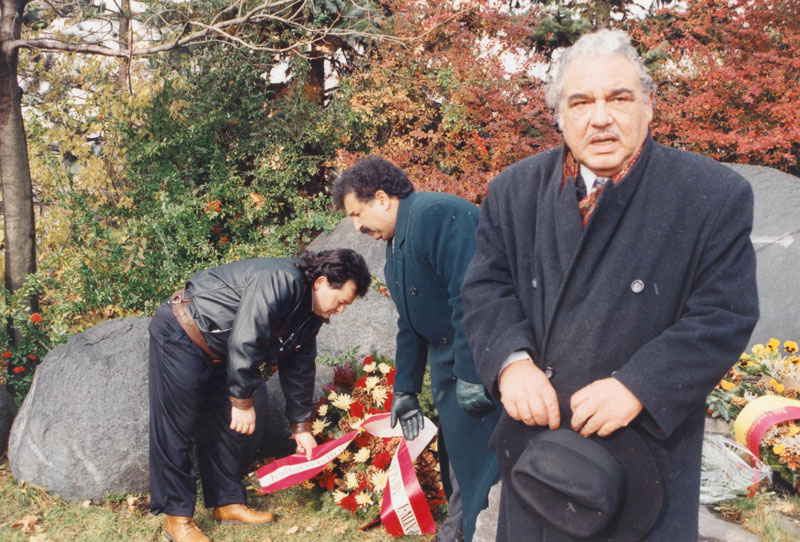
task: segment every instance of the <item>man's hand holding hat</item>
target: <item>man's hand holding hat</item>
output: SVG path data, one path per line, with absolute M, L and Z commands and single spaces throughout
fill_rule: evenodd
M 634 394 L 617 379 L 612 377 L 594 381 L 573 394 L 570 400 L 570 407 L 572 411 L 571 428 L 585 437 L 596 434 L 601 437 L 608 436 L 620 428 L 628 425 L 643 409 L 643 404 Z
M 560 424 L 560 417 L 558 400 L 556 392 L 545 373 L 535 365 L 529 357 L 510 364 L 501 371 L 499 378 L 499 388 L 503 405 L 510 417 L 531 426 L 537 425 L 548 426 L 552 429 L 557 429 Z

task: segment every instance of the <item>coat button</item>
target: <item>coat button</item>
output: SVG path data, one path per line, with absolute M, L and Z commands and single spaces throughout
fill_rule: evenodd
M 298 351 L 300 350 L 302 345 L 296 345 L 295 350 Z
M 536 289 L 537 289 L 538 285 L 538 282 L 536 278 L 533 278 L 532 283 L 531 283 L 533 288 Z
M 552 367 L 548 366 L 549 367 L 546 367 L 544 372 L 548 379 L 552 379 L 555 373 L 555 372 Z
M 645 286 L 643 281 L 638 279 L 634 280 L 631 284 L 631 290 L 635 293 L 641 293 L 644 289 Z
M 413 295 L 417 295 L 418 294 L 418 290 L 414 287 L 411 287 L 410 289 L 410 293 Z
M 449 344 L 449 340 L 445 337 L 443 338 L 442 339 L 442 343 L 446 345 Z

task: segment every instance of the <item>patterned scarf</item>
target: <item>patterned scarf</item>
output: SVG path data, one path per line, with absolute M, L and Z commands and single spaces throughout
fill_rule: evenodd
M 578 191 L 579 198 L 578 205 L 582 218 L 582 222 L 583 228 L 585 228 L 596 206 L 605 183 L 599 183 L 595 183 L 596 188 L 589 195 L 583 195 L 581 190 Z M 576 180 L 576 184 L 584 182 L 579 178 L 580 170 L 580 165 L 574 157 L 569 148 L 565 146 L 565 154 L 563 162 L 562 191 L 568 178 L 572 177 Z M 644 146 L 644 142 L 633 159 L 619 172 L 610 179 L 616 186 L 627 174 L 632 168 L 638 159 Z

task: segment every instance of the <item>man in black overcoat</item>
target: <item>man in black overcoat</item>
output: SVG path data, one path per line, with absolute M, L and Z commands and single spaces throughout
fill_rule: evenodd
M 625 32 L 605 30 L 583 36 L 558 59 L 546 93 L 564 137 L 564 145 L 524 159 L 502 172 L 491 183 L 482 207 L 477 232 L 477 250 L 463 283 L 464 324 L 481 379 L 505 410 L 491 440 L 499 459 L 503 483 L 498 540 L 574 540 L 567 525 L 554 525 L 532 512 L 529 504 L 546 498 L 521 492 L 512 472 L 526 446 L 543 431 L 568 428 L 599 443 L 626 432 L 638 432 L 655 462 L 659 493 L 652 519 L 633 536 L 618 524 L 622 511 L 598 534 L 580 540 L 638 540 L 680 542 L 697 539 L 700 470 L 706 396 L 744 349 L 758 317 L 754 251 L 751 244 L 753 192 L 742 176 L 708 158 L 656 144 L 649 134 L 655 88 L 647 71 Z M 583 464 L 564 476 L 579 479 Z M 631 501 L 654 499 L 650 494 L 629 496 Z

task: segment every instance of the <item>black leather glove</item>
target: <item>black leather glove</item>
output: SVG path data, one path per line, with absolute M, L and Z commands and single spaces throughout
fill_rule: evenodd
M 399 418 L 403 434 L 406 440 L 414 440 L 418 435 L 424 424 L 424 420 L 417 397 L 416 393 L 401 392 L 397 392 L 394 396 L 391 408 L 391 428 L 395 427 Z
M 479 417 L 484 415 L 491 411 L 494 407 L 494 403 L 491 398 L 487 394 L 483 384 L 472 383 L 457 379 L 456 386 L 456 397 L 460 408 L 472 416 Z

